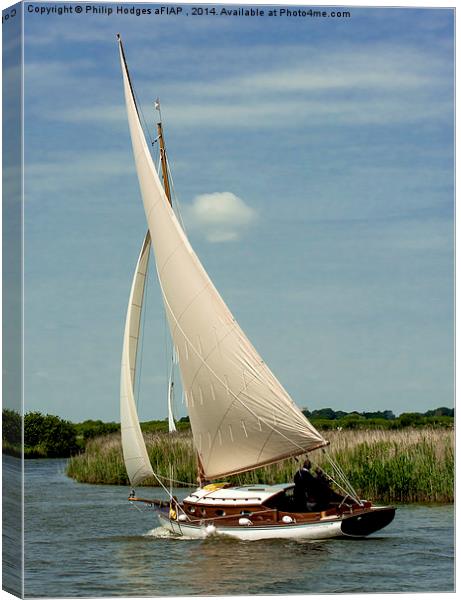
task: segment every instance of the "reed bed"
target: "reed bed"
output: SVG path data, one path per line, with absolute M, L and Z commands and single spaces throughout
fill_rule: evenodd
M 332 474 L 327 454 L 340 465 L 359 496 L 374 501 L 403 503 L 408 502 L 441 503 L 454 502 L 454 435 L 452 430 L 424 428 L 388 431 L 378 430 L 348 430 L 327 432 L 330 445 L 327 451 L 315 451 L 309 455 L 313 463 Z M 99 484 L 128 484 L 121 448 L 120 433 L 93 439 L 89 442 L 84 453 L 70 458 L 66 474 L 80 482 Z M 174 479 L 174 485 L 193 485 L 196 480 L 196 464 L 191 435 L 187 431 L 172 435 L 163 433 L 145 434 L 146 445 L 153 469 L 166 483 L 169 478 Z M 299 464 L 294 458 L 227 479 L 236 484 L 275 483 L 291 481 Z M 144 485 L 159 485 L 155 479 L 145 480 Z

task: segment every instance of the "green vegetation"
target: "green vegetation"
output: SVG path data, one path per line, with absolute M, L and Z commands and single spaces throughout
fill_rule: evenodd
M 329 430 L 326 436 L 330 442 L 329 455 L 339 463 L 361 497 L 383 502 L 452 502 L 454 494 L 454 411 L 443 407 L 426 413 L 405 413 L 396 418 L 389 410 L 382 413 L 343 413 L 325 409 L 306 414 L 317 428 Z M 119 424 L 94 421 L 73 424 L 56 416 L 32 412 L 24 415 L 24 457 L 70 457 L 67 474 L 82 483 L 128 484 L 121 448 Z M 196 465 L 189 421 L 187 416 L 178 422 L 178 434 L 168 435 L 166 421 L 149 421 L 141 425 L 154 471 L 166 480 L 170 477 L 180 485 L 193 484 L 196 480 Z M 231 482 L 239 484 L 290 482 L 297 467 L 296 460 L 290 459 L 274 465 L 229 478 Z M 22 424 L 20 415 L 15 411 L 3 409 L 3 451 L 21 457 Z M 325 452 L 316 451 L 310 457 L 320 466 L 330 473 Z M 158 485 L 155 480 L 147 480 L 144 485 Z
M 44 415 L 39 412 L 29 412 L 24 415 L 24 458 L 44 458 L 67 457 L 83 451 L 92 439 L 121 431 L 120 424 L 113 422 L 106 423 L 100 420 L 88 420 L 75 424 L 54 415 Z M 2 451 L 13 456 L 21 457 L 21 444 L 22 426 L 21 417 L 18 412 L 8 409 L 2 409 Z M 153 420 L 141 424 L 141 429 L 145 433 L 168 432 L 168 424 L 166 420 Z M 177 423 L 177 431 L 190 430 L 189 418 L 182 418 Z
M 75 424 L 76 434 L 79 441 L 87 442 L 88 440 L 98 436 L 105 435 L 116 432 L 120 430 L 120 424 L 113 422 L 106 423 L 100 420 L 87 420 L 81 423 Z
M 345 439 L 354 440 L 353 432 L 365 435 L 368 431 L 374 440 L 369 447 L 356 444 L 347 448 L 344 455 L 338 454 L 337 459 L 353 480 L 359 482 L 368 481 L 368 487 L 358 490 L 368 497 L 383 499 L 384 490 L 393 489 L 393 498 L 397 497 L 397 490 L 405 490 L 405 498 L 422 497 L 423 483 L 428 488 L 424 496 L 438 501 L 452 497 L 453 465 L 448 451 L 448 458 L 438 450 L 436 463 L 434 446 L 423 443 L 419 446 L 405 446 L 405 451 L 392 445 L 400 430 L 405 441 L 408 430 L 419 430 L 427 436 L 429 429 L 436 431 L 440 440 L 445 439 L 454 425 L 454 409 L 441 407 L 424 413 L 403 413 L 397 417 L 389 410 L 373 412 L 356 412 L 348 413 L 327 408 L 303 412 L 317 429 L 327 431 L 326 436 L 332 441 L 339 432 L 350 433 Z M 67 457 L 79 454 L 69 463 L 69 474 L 78 480 L 93 483 L 127 483 L 120 446 L 120 423 L 89 420 L 75 424 L 52 415 L 30 412 L 24 416 L 24 458 Z M 172 437 L 167 435 L 168 425 L 167 420 L 155 420 L 142 423 L 141 428 L 146 437 L 151 461 L 156 471 L 167 477 L 172 463 L 173 479 L 186 482 L 195 482 L 195 461 L 193 454 L 189 418 L 184 416 L 177 422 L 178 434 Z M 3 409 L 3 452 L 21 457 L 21 416 L 14 411 Z M 292 460 L 260 470 L 255 471 L 232 481 L 249 483 L 290 480 L 295 466 Z M 376 439 L 380 432 L 387 435 L 377 444 Z M 371 462 L 362 461 L 363 456 L 373 456 Z M 441 473 L 435 467 L 439 463 L 445 465 Z M 399 473 L 400 480 L 391 479 L 392 473 Z M 424 478 L 424 473 L 430 473 L 429 480 Z M 332 442 L 333 453 L 337 452 Z M 322 464 L 322 454 L 318 461 Z M 351 471 L 347 471 L 349 462 Z M 371 480 L 375 487 L 371 489 Z
M 340 465 L 360 496 L 374 501 L 389 502 L 454 502 L 454 432 L 447 429 L 421 428 L 408 428 L 402 431 L 366 430 L 334 430 L 327 435 L 330 442 L 329 454 Z M 71 458 L 68 464 L 67 474 L 80 482 L 112 484 L 129 484 L 124 466 L 119 433 L 108 436 L 93 439 L 88 443 L 85 453 Z M 196 467 L 191 434 L 182 432 L 174 435 L 161 433 L 144 435 L 149 455 L 155 472 L 167 480 L 170 476 L 177 482 L 193 485 L 196 480 Z M 254 471 L 227 479 L 235 484 L 276 483 L 291 481 L 299 463 L 292 459 Z M 312 461 L 331 473 L 325 452 L 317 451 L 310 455 Z M 146 480 L 143 485 L 157 485 L 156 480 Z
M 67 457 L 79 451 L 82 447 L 78 445 L 76 428 L 72 423 L 53 415 L 44 415 L 38 412 L 32 412 L 26 413 L 22 422 L 20 414 L 13 410 L 3 409 L 2 414 L 2 451 L 13 456 L 22 457 L 22 427 L 24 431 L 24 458 L 33 458 Z
M 85 453 L 73 457 L 68 461 L 67 474 L 78 481 L 86 483 L 121 484 L 129 484 L 123 460 L 120 433 L 92 439 L 87 444 Z M 155 472 L 167 477 L 172 469 L 172 478 L 185 484 L 195 481 L 196 475 L 196 467 L 191 432 L 179 432 L 172 435 L 160 432 L 161 433 L 144 433 L 147 449 L 152 466 Z M 146 480 L 143 485 L 159 485 L 156 480 Z
M 450 409 L 446 407 L 441 407 L 422 413 L 415 412 L 409 413 L 403 413 L 397 417 L 390 410 L 371 412 L 355 412 L 347 413 L 343 411 L 335 411 L 331 408 L 327 408 L 311 411 L 304 409 L 303 413 L 317 429 L 329 430 L 341 428 L 344 429 L 390 429 L 395 430 L 407 427 L 425 427 L 429 426 L 438 427 L 453 427 L 454 423 L 454 409 Z
M 29 412 L 24 417 L 24 456 L 30 458 L 53 457 L 62 457 L 69 456 L 78 451 L 75 428 L 73 424 L 54 415 L 43 415 L 38 412 Z

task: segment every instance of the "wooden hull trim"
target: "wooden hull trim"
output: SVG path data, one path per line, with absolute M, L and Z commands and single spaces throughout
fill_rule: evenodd
M 238 525 L 233 526 L 216 523 L 209 521 L 202 524 L 194 524 L 170 519 L 166 513 L 158 513 L 160 524 L 172 534 L 197 539 L 203 539 L 213 535 L 230 537 L 241 540 L 247 541 L 269 539 L 302 539 L 319 540 L 344 537 L 365 537 L 389 524 L 395 516 L 395 507 L 373 507 L 361 513 L 338 515 L 321 521 L 283 524 L 251 525 L 242 526 Z

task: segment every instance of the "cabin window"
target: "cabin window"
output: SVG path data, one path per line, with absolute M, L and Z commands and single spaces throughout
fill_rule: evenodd
M 206 515 L 206 509 L 202 508 L 201 510 L 201 514 L 204 518 Z
M 189 508 L 188 506 L 188 511 L 193 514 L 194 514 L 196 509 L 195 508 L 194 506 L 190 506 Z
M 215 513 L 217 517 L 222 517 L 226 515 L 225 511 L 221 509 L 217 509 Z

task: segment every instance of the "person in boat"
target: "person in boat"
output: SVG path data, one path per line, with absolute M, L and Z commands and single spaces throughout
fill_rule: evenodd
M 296 509 L 302 512 L 307 511 L 307 512 L 318 511 L 326 509 L 330 503 L 342 500 L 342 496 L 336 493 L 331 487 L 328 478 L 320 468 L 316 468 L 315 475 L 311 473 L 311 462 L 307 459 L 294 476 L 295 489 L 294 487 L 294 498 Z
M 317 503 L 321 506 L 325 508 L 331 503 L 339 502 L 343 500 L 343 497 L 332 489 L 329 479 L 324 472 L 319 466 L 315 471 Z
M 316 478 L 311 472 L 311 464 L 310 460 L 306 460 L 301 467 L 296 473 L 294 477 L 294 481 L 295 485 L 294 490 L 294 499 L 296 510 L 303 512 L 307 511 L 308 512 L 315 511 L 317 507 L 316 491 L 318 486 Z

